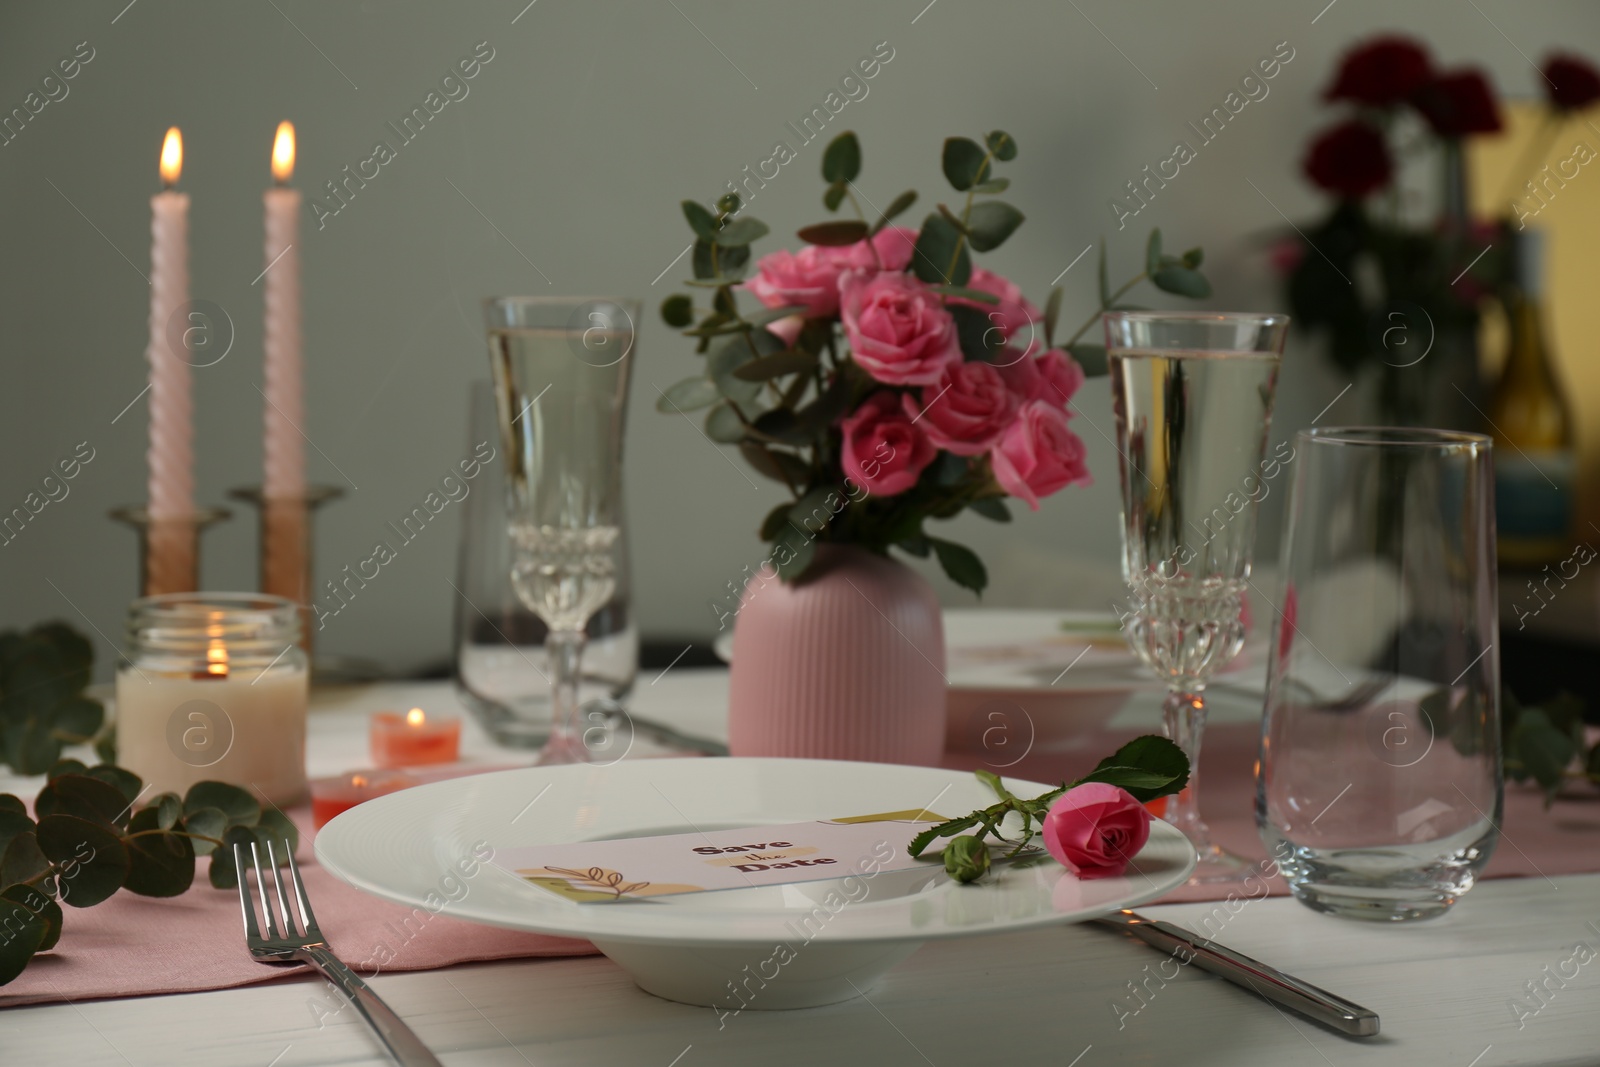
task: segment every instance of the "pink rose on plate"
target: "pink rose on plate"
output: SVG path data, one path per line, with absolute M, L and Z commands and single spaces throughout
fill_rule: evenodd
M 996 360 L 1009 387 L 1022 401 L 1043 400 L 1065 410 L 1085 378 L 1083 370 L 1069 354 L 1059 349 L 1052 349 L 1036 357 L 1026 354 L 1018 356 L 1015 349 L 1005 349 Z
M 892 496 L 911 488 L 922 472 L 937 455 L 937 448 L 903 410 L 892 392 L 880 391 L 872 395 L 841 422 L 842 440 L 842 467 L 846 478 L 865 487 L 869 493 Z
M 1080 879 L 1120 876 L 1148 839 L 1152 817 L 1149 811 L 1127 791 L 1107 783 L 1091 782 L 1072 787 L 1053 802 L 1043 822 L 1042 836 L 1048 852 Z
M 1033 340 L 1031 324 L 1042 323 L 1042 314 L 1023 294 L 1021 288 L 1009 279 L 980 267 L 973 267 L 965 287 L 992 294 L 999 299 L 998 305 L 951 297 L 948 303 L 972 307 L 984 312 L 1007 340 L 1019 335 L 1031 344 Z
M 781 249 L 758 259 L 756 275 L 745 283 L 745 288 L 768 308 L 796 306 L 805 308 L 804 316 L 814 318 L 827 318 L 837 313 L 839 306 L 839 277 L 849 264 L 849 258 L 842 249 L 808 245 L 795 254 Z
M 954 322 L 937 295 L 906 274 L 895 272 L 872 273 L 862 271 L 847 273 L 841 280 L 840 306 L 842 322 L 856 363 L 877 381 L 892 385 L 928 385 L 938 381 L 948 367 L 963 362 Z
M 850 264 L 856 268 L 872 270 L 903 271 L 910 265 L 919 231 L 903 227 L 887 227 L 870 238 L 870 248 L 865 240 L 849 247 Z
M 906 414 L 918 421 L 934 444 L 957 455 L 972 456 L 986 452 L 997 443 L 1013 420 L 1019 401 L 1007 387 L 999 371 L 988 363 L 974 361 L 951 365 L 937 382 L 922 389 L 920 399 L 908 394 L 901 396 Z
M 1090 485 L 1092 480 L 1085 462 L 1086 450 L 1080 438 L 1068 428 L 1066 411 L 1044 400 L 1032 400 L 1023 404 L 1016 418 L 990 454 L 994 477 L 1008 493 L 1026 501 L 1032 510 L 1038 510 L 1038 500 L 1068 485 Z

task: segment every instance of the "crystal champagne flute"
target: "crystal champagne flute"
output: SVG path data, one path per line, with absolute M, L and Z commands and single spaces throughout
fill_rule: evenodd
M 1163 706 L 1166 732 L 1190 757 L 1190 786 L 1168 802 L 1166 818 L 1188 836 L 1200 855 L 1193 882 L 1228 882 L 1241 876 L 1245 863 L 1213 844 L 1198 808 L 1200 742 L 1205 720 L 1204 688 L 1214 672 L 1236 656 L 1245 639 L 1241 613 L 1251 570 L 1257 502 L 1265 476 L 1264 451 L 1288 317 L 1274 314 L 1113 312 L 1104 315 L 1119 449 L 1123 511 L 1123 573 L 1131 594 L 1123 629 L 1135 654 L 1169 687 Z
M 549 627 L 546 645 L 552 695 L 552 731 L 538 758 L 541 764 L 591 762 L 610 745 L 610 732 L 602 722 L 582 730 L 578 721 L 581 662 L 589 617 L 611 600 L 615 587 L 614 546 L 620 535 L 622 445 L 638 303 L 624 300 L 506 297 L 485 301 L 498 424 L 504 449 L 508 523 L 513 557 L 510 579 L 520 600 Z

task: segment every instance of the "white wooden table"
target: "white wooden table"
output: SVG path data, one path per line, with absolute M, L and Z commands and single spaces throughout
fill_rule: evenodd
M 721 1021 L 711 1009 L 682 1006 L 642 993 L 604 957 L 487 963 L 376 978 L 374 985 L 447 1064 L 627 1065 L 693 1067 L 716 1064 L 1046 1064 L 1085 1067 L 1113 1064 L 1404 1064 L 1408 1067 L 1600 1063 L 1600 958 L 1560 975 L 1578 942 L 1600 951 L 1600 875 L 1485 882 L 1443 919 L 1413 926 L 1382 927 L 1323 917 L 1284 897 L 1240 904 L 1218 939 L 1376 1010 L 1382 1017 L 1382 1035 L 1360 1041 L 1335 1034 L 1190 966 L 1165 980 L 1158 968 L 1166 956 L 1095 927 L 929 944 L 859 1001 L 790 1013 L 750 1011 Z M 351 1011 L 318 1022 L 319 981 L 307 976 L 236 990 L 0 1010 L 0 1064 L 201 1064 L 252 1067 L 386 1063 Z M 362 763 L 367 711 L 418 704 L 438 710 L 454 703 L 447 685 L 385 686 L 322 693 L 311 729 L 312 773 L 334 773 Z M 677 669 L 653 682 L 642 677 L 634 708 L 694 732 L 720 735 L 727 680 L 722 672 Z M 1142 909 L 1178 923 L 1191 922 L 1218 905 L 1191 904 Z M 1154 699 L 1132 704 L 1119 723 L 1155 722 Z M 487 758 L 496 750 L 469 728 L 465 751 Z M 1219 718 L 1249 716 L 1250 706 L 1217 701 Z M 24 785 L 0 777 L 0 791 Z M 1528 986 L 1546 983 L 1538 1000 Z

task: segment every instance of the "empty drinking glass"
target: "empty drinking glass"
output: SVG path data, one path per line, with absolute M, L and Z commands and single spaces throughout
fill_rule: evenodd
M 582 730 L 578 720 L 582 658 L 589 618 L 611 600 L 616 589 L 615 557 L 622 525 L 622 445 L 638 304 L 616 300 L 508 297 L 485 301 L 491 368 L 496 388 L 497 418 L 505 455 L 508 525 L 512 548 L 511 582 L 521 600 L 549 627 L 545 642 L 552 693 L 552 729 L 538 760 L 542 763 L 590 762 L 614 741 L 604 714 Z
M 1387 922 L 1439 916 L 1473 885 L 1496 845 L 1502 802 L 1494 515 L 1490 439 L 1480 435 L 1428 429 L 1326 428 L 1299 433 L 1282 562 L 1285 584 L 1275 628 L 1258 767 L 1256 818 L 1263 839 L 1294 894 L 1314 910 Z

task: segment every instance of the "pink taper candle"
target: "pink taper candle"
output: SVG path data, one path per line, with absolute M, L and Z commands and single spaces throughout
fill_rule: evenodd
M 304 441 L 300 430 L 304 425 L 300 288 L 297 242 L 297 225 L 301 202 L 300 192 L 286 185 L 292 174 L 295 154 L 294 129 L 287 120 L 278 126 L 272 154 L 272 170 L 276 185 L 265 192 L 265 243 L 264 382 L 264 496 L 271 498 L 302 498 L 305 491 Z
M 159 164 L 165 189 L 152 198 L 151 294 L 147 356 L 150 368 L 148 475 L 148 509 L 152 520 L 187 518 L 194 513 L 190 366 L 182 345 L 186 323 L 173 321 L 189 301 L 187 234 L 188 195 L 174 190 L 183 163 L 180 131 L 175 126 L 167 131 Z

